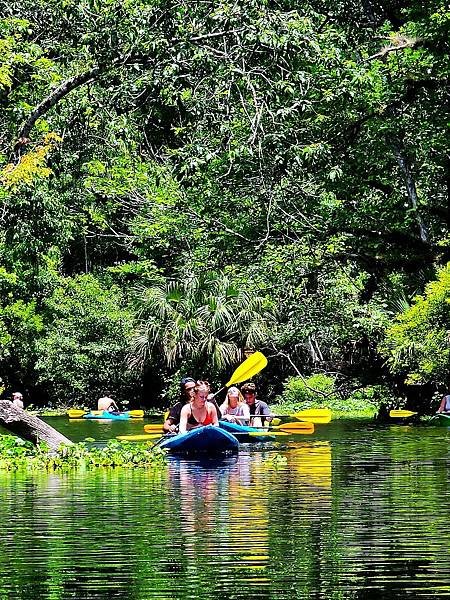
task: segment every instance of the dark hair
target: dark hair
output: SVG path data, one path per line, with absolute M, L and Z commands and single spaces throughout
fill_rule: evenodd
M 256 386 L 254 383 L 250 382 L 245 384 L 241 387 L 241 392 L 242 394 L 246 392 L 256 393 Z
M 180 385 L 182 389 L 182 391 L 186 383 L 196 383 L 196 381 L 191 377 L 185 377 L 181 379 Z

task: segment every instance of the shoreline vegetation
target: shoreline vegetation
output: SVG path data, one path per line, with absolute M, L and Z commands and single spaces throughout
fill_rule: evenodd
M 51 452 L 46 444 L 42 443 L 35 445 L 11 434 L 0 435 L 0 471 L 16 471 L 20 470 L 33 471 L 66 471 L 74 469 L 83 470 L 101 467 L 106 468 L 138 468 L 138 467 L 160 471 L 165 464 L 165 453 L 157 446 L 152 448 L 153 444 L 134 443 L 127 443 L 110 440 L 105 446 L 97 447 L 92 443 L 84 442 L 75 443 L 69 446 L 63 445 Z

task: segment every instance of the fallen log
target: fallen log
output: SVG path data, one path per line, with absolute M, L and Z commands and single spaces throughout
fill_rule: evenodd
M 44 442 L 49 446 L 50 450 L 56 450 L 61 444 L 70 445 L 74 443 L 41 419 L 14 405 L 8 400 L 0 400 L 0 425 L 13 434 L 33 443 Z

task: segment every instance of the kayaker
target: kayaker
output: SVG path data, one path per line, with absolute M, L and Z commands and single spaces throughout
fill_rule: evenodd
M 450 394 L 443 396 L 441 403 L 437 411 L 439 413 L 450 413 Z
M 249 424 L 250 414 L 250 410 L 241 393 L 238 388 L 233 386 L 229 388 L 224 403 L 219 407 L 222 414 L 221 418 L 230 422 L 245 425 Z
M 168 433 L 177 432 L 180 421 L 181 410 L 186 404 L 190 402 L 194 394 L 194 389 L 196 385 L 196 381 L 191 377 L 184 377 L 180 383 L 180 400 L 175 405 L 170 408 L 168 416 L 163 425 L 164 432 Z
M 256 385 L 251 382 L 249 383 L 245 383 L 241 388 L 241 392 L 249 408 L 251 425 L 258 427 L 259 426 L 263 426 L 263 420 L 270 421 L 272 418 L 268 404 L 256 398 Z M 259 418 L 253 418 L 256 417 L 263 417 L 263 419 Z
M 99 399 L 98 400 L 98 410 L 113 413 L 115 412 L 120 413 L 120 411 L 116 403 L 113 399 L 109 397 L 109 392 L 105 392 L 105 395 Z
M 13 392 L 11 398 L 12 404 L 17 407 L 23 409 L 24 407 L 23 396 L 21 392 Z
M 219 426 L 219 421 L 217 411 L 213 403 L 209 402 L 207 399 L 210 389 L 209 383 L 205 381 L 197 381 L 194 390 L 194 394 L 192 400 L 182 408 L 180 417 L 179 432 L 184 433 L 200 426 L 205 426 L 211 424 L 215 426 Z

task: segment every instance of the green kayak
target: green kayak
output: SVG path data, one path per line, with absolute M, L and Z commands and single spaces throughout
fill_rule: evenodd
M 435 415 L 435 416 L 432 420 L 433 424 L 450 427 L 450 414 L 445 414 L 439 413 Z

